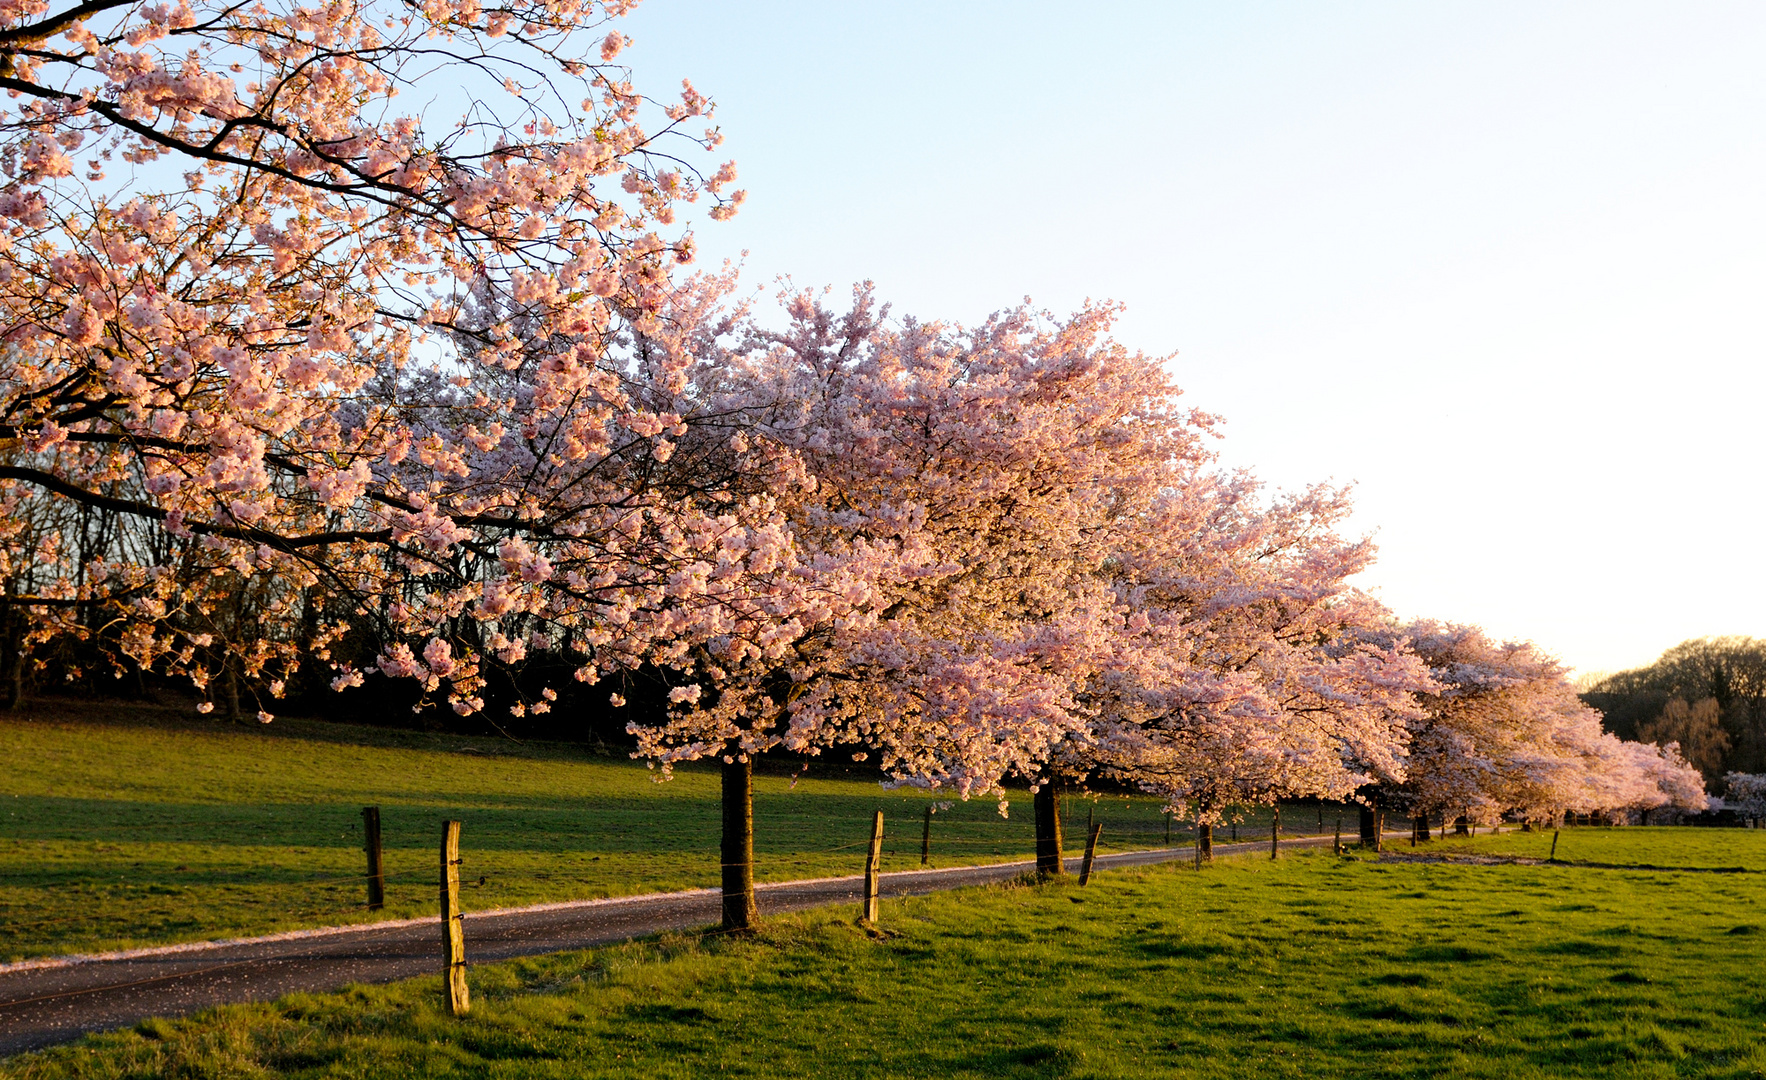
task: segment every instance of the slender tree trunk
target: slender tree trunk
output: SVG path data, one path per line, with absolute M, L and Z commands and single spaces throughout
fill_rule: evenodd
M 1061 810 L 1058 778 L 1051 776 L 1035 794 L 1033 800 L 1036 835 L 1036 871 L 1039 879 L 1047 879 L 1064 874 Z
M 228 656 L 223 659 L 223 667 L 220 686 L 224 718 L 230 722 L 238 722 L 241 718 L 241 713 L 238 677 L 234 661 Z
M 0 711 L 10 710 L 17 706 L 23 698 L 24 657 L 23 638 L 23 618 L 15 608 L 9 607 L 0 612 Z
M 1213 826 L 1209 823 L 1198 823 L 1196 839 L 1199 861 L 1212 861 L 1212 852 Z
M 745 757 L 722 766 L 722 839 L 721 843 L 722 925 L 725 930 L 744 931 L 752 929 L 757 918 L 753 857 L 753 761 Z

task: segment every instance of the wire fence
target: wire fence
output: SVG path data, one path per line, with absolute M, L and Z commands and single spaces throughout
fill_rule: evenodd
M 147 857 L 181 827 L 213 833 L 216 822 L 171 820 L 118 826 L 97 821 L 79 842 L 97 853 L 120 854 L 131 866 L 47 868 L 41 887 L 4 886 L 27 899 L 0 899 L 0 961 L 57 949 L 279 930 L 420 914 L 436 905 L 437 865 L 433 843 L 434 807 L 389 807 L 381 864 L 386 910 L 369 910 L 371 873 L 363 854 L 361 827 L 325 830 L 323 836 L 354 839 L 350 845 L 321 846 L 312 828 L 281 858 L 168 866 Z M 594 831 L 593 843 L 572 846 L 572 835 L 503 825 L 486 833 L 487 846 L 477 846 L 469 813 L 462 888 L 484 890 L 482 908 L 714 885 L 721 870 L 715 828 L 693 830 L 699 842 L 617 846 L 616 840 L 646 836 L 640 820 L 621 821 Z M 1037 853 L 1032 814 L 1001 815 L 992 804 L 936 803 L 925 799 L 884 797 L 888 824 L 880 852 L 886 871 L 1030 860 Z M 860 852 L 871 842 L 859 815 L 775 814 L 757 826 L 754 869 L 762 882 L 858 873 Z M 1175 818 L 1150 799 L 1079 795 L 1061 799 L 1068 855 L 1076 854 L 1095 824 L 1103 825 L 1098 853 L 1196 847 L 1196 823 Z M 1354 804 L 1282 803 L 1278 823 L 1284 838 L 1340 836 L 1347 844 L 1361 840 L 1360 808 Z M 1212 844 L 1270 842 L 1277 820 L 1275 807 L 1232 808 L 1212 831 Z M 1450 832 L 1473 836 L 1480 826 L 1433 817 L 1424 826 L 1409 816 L 1386 815 L 1386 835 L 1410 833 L 1413 845 Z M 217 917 L 211 926 L 197 926 L 192 910 Z

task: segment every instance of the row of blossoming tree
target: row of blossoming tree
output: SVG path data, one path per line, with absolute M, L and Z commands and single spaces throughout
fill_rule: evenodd
M 1164 364 L 1111 341 L 1109 306 L 1062 318 L 1022 308 L 968 328 L 890 317 L 864 288 L 841 311 L 814 294 L 786 293 L 777 313 L 736 298 L 731 274 L 687 276 L 693 236 L 670 228 L 686 203 L 725 218 L 741 201 L 732 164 L 698 164 L 720 142 L 708 100 L 689 85 L 667 102 L 639 94 L 617 59 L 626 0 L 346 0 L 325 4 L 0 1 L 0 170 L 0 562 L 7 651 L 16 664 L 60 640 L 113 668 L 184 677 L 232 713 L 244 692 L 268 706 L 303 667 L 342 690 L 370 676 L 415 680 L 435 704 L 471 716 L 503 687 L 515 712 L 548 710 L 558 688 L 505 679 L 542 657 L 620 704 L 618 675 L 642 670 L 668 682 L 668 708 L 632 718 L 639 753 L 661 767 L 709 757 L 724 767 L 725 922 L 753 920 L 752 761 L 760 753 L 861 748 L 891 780 L 985 796 L 1017 777 L 1034 788 L 1042 865 L 1059 870 L 1058 787 L 1100 775 L 1152 791 L 1207 826 L 1235 807 L 1297 797 L 1361 797 L 1468 816 L 1703 803 L 1702 790 L 1674 752 L 1607 737 L 1550 658 L 1458 626 L 1404 625 L 1349 584 L 1374 550 L 1340 534 L 1347 494 L 1330 486 L 1272 498 L 1209 453 L 1214 417 L 1184 408 Z M 337 647 L 347 636 L 375 642 L 372 663 Z

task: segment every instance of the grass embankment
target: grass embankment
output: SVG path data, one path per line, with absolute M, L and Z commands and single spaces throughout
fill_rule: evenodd
M 171 709 L 50 702 L 27 705 L 0 725 L 0 962 L 31 956 L 192 940 L 355 921 L 433 915 L 439 820 L 462 819 L 468 910 L 713 885 L 717 882 L 718 777 L 711 769 L 683 768 L 672 782 L 657 785 L 641 763 L 568 745 L 438 735 L 282 719 L 263 728 L 231 726 Z M 803 778 L 762 774 L 755 783 L 757 871 L 762 881 L 858 873 L 874 809 L 886 812 L 887 870 L 918 866 L 921 816 L 930 796 L 918 791 L 886 792 L 870 780 L 827 778 L 831 763 L 813 762 Z M 1004 820 L 991 798 L 949 806 L 933 818 L 933 866 L 1028 858 L 1034 850 L 1028 800 L 1021 792 Z M 1161 846 L 1166 826 L 1156 801 L 1116 797 L 1097 802 L 1105 850 Z M 384 913 L 366 912 L 360 807 L 381 806 L 389 892 Z M 1077 851 L 1088 811 L 1086 799 L 1069 799 L 1070 842 Z M 1316 810 L 1289 811 L 1289 828 L 1316 827 Z
M 754 1077 L 1758 1077 L 1766 1074 L 1766 995 L 1759 983 L 1766 876 L 1381 862 L 1313 853 L 1222 862 L 1202 873 L 1180 867 L 1101 875 L 1091 886 L 991 888 L 883 904 L 882 935 L 867 935 L 843 909 L 772 920 L 753 940 L 684 936 L 474 969 L 474 1012 L 457 1022 L 442 1013 L 439 978 L 218 1010 L 181 1022 L 154 1022 L 0 1065 L 6 1078 L 179 1076 Z M 1634 861 L 1672 862 L 1686 830 L 1632 831 Z M 1759 859 L 1762 834 L 1750 833 L 1751 857 Z

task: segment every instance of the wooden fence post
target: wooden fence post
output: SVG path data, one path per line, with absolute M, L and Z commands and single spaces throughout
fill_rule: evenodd
M 865 866 L 864 889 L 864 901 L 860 920 L 874 924 L 878 921 L 880 886 L 879 876 L 883 830 L 883 813 L 879 809 L 874 815 L 872 832 Z
M 1334 854 L 1340 857 L 1343 853 L 1341 838 L 1341 819 L 1339 816 L 1336 820 L 1334 843 Z
M 1078 884 L 1083 887 L 1089 882 L 1094 863 L 1096 845 L 1102 828 L 1101 823 L 1094 823 L 1090 829 L 1082 863 L 1081 871 Z
M 923 867 L 929 865 L 930 845 L 930 835 L 933 811 L 932 805 L 928 804 L 925 809 L 924 814 L 921 856 L 921 863 Z
M 367 905 L 370 910 L 380 910 L 384 908 L 385 896 L 385 879 L 380 814 L 378 806 L 363 807 L 361 812 L 364 823 L 364 845 L 367 861 Z
M 467 985 L 462 914 L 459 905 L 459 842 L 461 822 L 449 820 L 444 822 L 441 850 L 441 882 L 440 895 L 444 937 L 444 977 L 452 1015 L 459 1016 L 469 1012 L 469 994 Z
M 1559 837 L 1559 830 L 1554 828 L 1553 839 L 1550 854 L 1548 858 L 1548 862 L 1555 862 L 1555 854 L 1557 849 Z
M 1274 805 L 1272 820 L 1272 831 L 1270 856 L 1273 861 L 1279 857 L 1280 814 L 1279 802 Z

